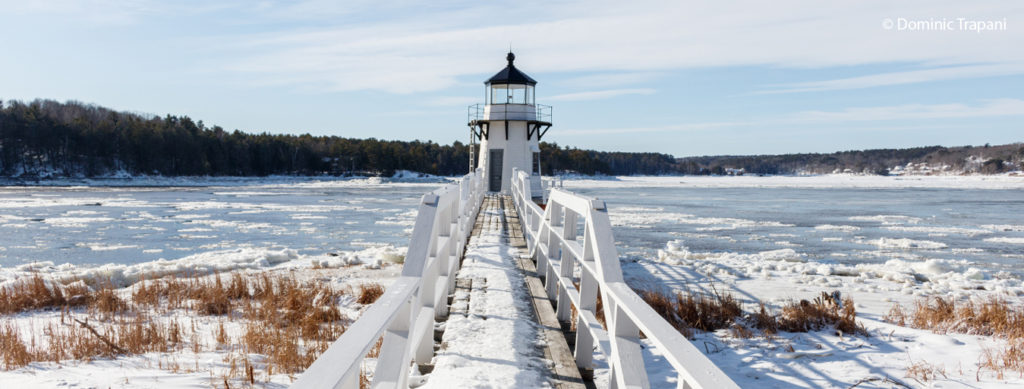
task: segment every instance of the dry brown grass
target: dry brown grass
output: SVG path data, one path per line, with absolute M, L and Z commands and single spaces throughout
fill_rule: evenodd
M 359 286 L 359 293 L 357 298 L 357 302 L 364 305 L 373 304 L 384 292 L 384 288 L 381 284 L 374 283 L 364 284 Z
M 905 377 L 913 379 L 920 383 L 924 384 L 937 378 L 940 376 L 944 378 L 948 378 L 943 367 L 935 365 L 922 361 L 914 362 L 907 368 Z
M 649 305 L 672 325 L 688 337 L 692 336 L 691 328 L 703 331 L 712 331 L 730 327 L 742 313 L 741 305 L 730 293 L 722 294 L 716 290 L 710 295 L 689 293 L 685 294 L 677 293 L 674 297 L 663 292 L 651 290 L 642 290 L 638 293 Z
M 883 316 L 883 320 L 887 322 L 895 324 L 901 326 L 906 326 L 907 314 L 904 310 L 900 304 L 894 304 L 886 315 Z
M 759 302 L 758 311 L 751 315 L 749 320 L 751 325 L 769 335 L 777 333 L 779 329 L 777 317 L 769 312 L 764 302 Z
M 790 332 L 804 332 L 818 330 L 831 326 L 842 333 L 868 335 L 866 329 L 855 321 L 856 314 L 854 302 L 849 298 L 840 299 L 838 294 L 831 295 L 823 293 L 812 301 L 804 300 L 784 306 L 780 315 L 777 320 L 779 329 Z
M 99 312 L 109 316 L 109 315 L 123 312 L 128 308 L 128 304 L 123 301 L 112 289 L 103 289 L 95 293 L 90 294 L 87 299 L 90 308 L 94 309 Z
M 209 315 L 226 315 L 231 309 L 231 302 L 219 275 L 217 275 L 213 284 L 204 284 L 199 288 L 197 301 L 198 309 L 202 314 Z
M 231 339 L 226 330 L 223 321 L 220 321 L 214 337 L 217 344 L 217 349 L 223 348 L 227 348 L 231 343 Z
M 366 355 L 369 358 L 378 358 L 380 354 L 381 348 L 383 344 L 383 336 L 379 338 L 375 344 Z
M 996 336 L 1012 339 L 1024 338 L 1024 309 L 1017 308 L 1002 300 L 990 299 L 980 304 L 968 302 L 957 305 L 953 300 L 937 297 L 916 300 L 913 309 L 908 313 L 898 304 L 894 305 L 884 319 L 894 324 L 903 325 L 909 324 L 912 328 L 927 329 L 940 333 L 952 332 L 979 335 Z
M 833 327 L 841 333 L 867 335 L 866 329 L 855 321 L 856 314 L 853 301 L 848 298 L 839 301 L 838 294 L 832 295 L 824 293 L 812 301 L 804 300 L 784 306 L 779 313 L 772 313 L 763 302 L 758 304 L 758 311 L 744 315 L 741 304 L 730 294 L 720 292 L 713 288 L 712 295 L 703 295 L 678 293 L 674 296 L 654 290 L 638 290 L 638 294 L 658 313 L 683 334 L 688 337 L 692 337 L 694 329 L 705 331 L 713 331 L 727 328 L 733 336 L 740 338 L 749 338 L 755 335 L 749 328 L 757 329 L 769 336 L 779 331 L 798 332 L 816 331 L 828 327 Z M 745 316 L 745 320 L 738 319 Z
M 696 296 L 692 292 L 685 295 L 677 293 L 675 301 L 675 313 L 690 327 L 706 331 L 713 331 L 728 327 L 743 313 L 739 303 L 730 293 L 722 294 L 715 290 L 711 296 L 703 295 Z
M 29 350 L 22 339 L 17 329 L 9 322 L 0 327 L 0 354 L 2 354 L 4 364 L 4 368 L 8 370 L 26 365 L 37 358 Z
M 984 348 L 979 365 L 978 375 L 980 380 L 981 373 L 986 370 L 993 372 L 997 380 L 1003 380 L 1007 371 L 1017 372 L 1019 377 L 1024 377 L 1024 339 L 1020 338 L 1010 339 L 1005 347 L 1001 349 Z
M 0 351 L 5 363 L 4 367 L 9 370 L 37 361 L 46 361 L 57 362 L 68 359 L 88 361 L 98 357 L 109 357 L 121 353 L 130 353 L 134 354 L 154 351 L 165 352 L 176 349 L 182 344 L 180 327 L 176 321 L 172 321 L 168 324 L 159 323 L 141 314 L 132 319 L 120 317 L 105 321 L 69 320 L 63 324 L 48 323 L 43 330 L 47 347 L 37 347 L 35 339 L 23 340 L 13 323 L 7 322 L 0 331 Z
M 244 308 L 244 316 L 250 320 L 242 336 L 241 342 L 249 351 L 268 355 L 270 364 L 282 372 L 292 374 L 303 370 L 336 339 L 346 330 L 346 322 L 336 306 L 338 298 L 344 293 L 319 284 L 301 285 L 293 279 L 285 278 L 271 279 L 265 275 L 253 283 L 251 297 L 256 303 L 250 302 Z M 235 286 L 237 296 L 242 294 L 242 287 Z
M 642 290 L 637 293 L 653 309 L 681 333 L 688 338 L 693 337 L 693 330 L 687 325 L 676 315 L 675 308 L 675 303 L 668 294 L 652 290 Z
M 69 286 L 63 286 L 56 283 L 48 283 L 41 277 L 34 274 L 31 278 L 7 287 L 0 288 L 0 314 L 11 314 L 30 310 L 47 309 L 58 309 L 65 306 L 79 306 L 84 305 L 89 301 L 84 297 L 89 292 L 83 284 L 73 284 Z
M 249 279 L 240 273 L 233 273 L 226 282 L 220 275 L 179 279 L 175 277 L 141 281 L 123 294 L 107 287 L 94 292 L 51 284 L 36 276 L 13 288 L 0 289 L 0 313 L 11 313 L 37 309 L 61 308 L 61 322 L 46 324 L 39 340 L 35 334 L 26 339 L 12 321 L 0 326 L 0 356 L 6 369 L 13 369 L 35 361 L 89 360 L 100 357 L 151 352 L 172 352 L 187 348 L 198 354 L 205 349 L 236 350 L 264 354 L 268 357 L 264 366 L 268 377 L 275 372 L 292 374 L 303 370 L 336 339 L 344 332 L 348 323 L 336 306 L 344 292 L 316 282 L 302 283 L 288 276 L 271 277 L 267 272 Z M 223 319 L 213 329 L 214 344 L 205 345 L 194 320 L 184 325 L 176 319 L 150 315 L 182 310 L 208 316 L 225 316 L 230 320 L 243 320 L 243 333 L 234 339 L 229 335 Z M 245 356 L 238 364 L 233 359 L 231 372 L 223 377 L 253 382 L 255 372 Z M 384 291 L 382 285 L 368 285 L 367 299 L 373 299 L 374 290 Z M 167 368 L 180 369 L 179 363 L 166 362 Z
M 983 370 L 993 371 L 998 379 L 1003 379 L 1004 371 L 1014 371 L 1024 377 L 1024 309 L 1012 305 L 1005 301 L 992 298 L 979 304 L 970 301 L 958 304 L 954 300 L 935 297 L 916 300 L 909 312 L 898 304 L 894 305 L 883 319 L 898 325 L 930 330 L 937 333 L 960 333 L 998 337 L 1006 339 L 1007 345 L 1001 349 L 985 349 L 981 358 L 979 373 Z
M 730 328 L 730 332 L 733 337 L 743 339 L 748 339 L 754 337 L 755 333 L 745 326 L 738 323 L 734 323 Z
M 366 389 L 370 388 L 371 383 L 363 370 L 360 371 L 359 380 L 359 388 L 362 389 Z

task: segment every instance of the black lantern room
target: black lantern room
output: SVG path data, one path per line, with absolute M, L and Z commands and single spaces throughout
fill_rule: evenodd
M 511 51 L 507 56 L 508 65 L 503 69 L 485 82 L 485 104 L 512 104 L 535 105 L 535 100 L 534 88 L 537 82 L 527 75 L 516 68 L 513 63 L 515 56 Z

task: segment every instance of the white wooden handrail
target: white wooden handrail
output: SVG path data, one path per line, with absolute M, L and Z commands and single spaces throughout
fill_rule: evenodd
M 454 291 L 455 277 L 465 245 L 470 234 L 485 193 L 482 169 L 464 176 L 457 184 L 448 185 L 422 197 L 401 275 L 372 306 L 303 373 L 292 386 L 298 388 L 333 388 L 358 389 L 362 361 L 379 338 L 384 337 L 372 384 L 372 388 L 408 388 L 410 360 L 420 364 L 429 363 L 433 355 L 433 334 L 435 319 L 448 316 L 447 296 Z
M 736 384 L 652 308 L 624 282 L 605 202 L 555 188 L 551 189 L 544 209 L 532 201 L 530 178 L 526 172 L 516 171 L 513 176 L 512 194 L 530 253 L 537 262 L 538 273 L 544 281 L 548 297 L 556 301 L 556 315 L 560 321 L 568 322 L 571 318 L 571 307 L 575 307 L 578 313 L 576 321 L 577 329 L 574 355 L 579 368 L 594 368 L 592 359 L 595 345 L 607 358 L 610 370 L 610 386 L 614 388 L 649 388 L 649 384 L 641 352 L 640 331 L 655 345 L 677 372 L 679 388 L 739 388 Z M 597 320 L 596 301 L 598 293 L 602 294 L 604 315 L 607 331 Z

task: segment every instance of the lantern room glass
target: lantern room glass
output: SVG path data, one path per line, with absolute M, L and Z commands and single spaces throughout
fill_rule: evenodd
M 486 104 L 521 104 L 534 105 L 535 94 L 533 85 L 519 84 L 496 84 L 488 86 L 489 92 L 487 95 L 488 100 Z

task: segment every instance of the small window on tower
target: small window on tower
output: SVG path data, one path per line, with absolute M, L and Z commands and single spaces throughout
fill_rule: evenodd
M 534 175 L 540 175 L 540 153 L 538 152 L 534 152 L 533 154 L 533 158 L 532 171 Z

